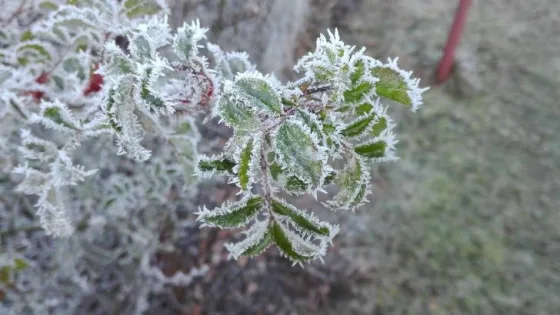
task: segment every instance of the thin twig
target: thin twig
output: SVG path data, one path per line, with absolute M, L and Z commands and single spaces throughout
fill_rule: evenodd
M 27 0 L 22 0 L 20 4 L 16 10 L 1 26 L 3 28 L 9 25 L 13 19 L 14 19 L 18 16 L 23 12 L 23 9 Z
M 331 89 L 331 85 L 325 85 L 323 86 L 311 87 L 304 90 L 303 93 L 305 95 L 309 95 L 322 92 L 325 92 Z

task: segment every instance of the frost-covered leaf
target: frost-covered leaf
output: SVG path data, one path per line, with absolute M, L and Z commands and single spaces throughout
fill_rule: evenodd
M 252 130 L 259 125 L 254 111 L 254 110 L 244 103 L 244 99 L 233 85 L 232 81 L 227 81 L 224 86 L 222 94 L 219 99 L 218 104 L 218 108 L 217 110 L 221 119 L 237 131 L 242 132 L 247 132 Z
M 369 187 L 370 174 L 362 159 L 358 157 L 354 157 L 347 165 L 346 167 L 338 172 L 335 183 L 337 184 L 340 190 L 339 192 L 328 204 L 335 209 L 349 210 L 353 210 L 365 202 Z
M 271 244 L 272 238 L 270 233 L 267 229 L 266 231 L 260 240 L 251 246 L 246 249 L 242 254 L 242 255 L 250 257 L 253 257 L 258 255 L 265 251 Z
M 382 140 L 376 140 L 378 141 L 373 141 L 363 144 L 358 145 L 353 149 L 356 153 L 367 158 L 381 158 L 385 156 L 387 151 L 387 146 L 388 146 L 386 142 Z
M 234 244 L 225 244 L 226 248 L 230 251 L 230 254 L 235 260 L 241 256 L 245 256 L 252 257 L 258 255 L 266 250 L 272 243 L 272 237 L 269 228 L 269 220 L 267 220 L 255 222 L 248 230 L 243 233 L 247 236 L 241 241 Z
M 73 130 L 77 130 L 81 128 L 80 123 L 66 105 L 58 101 L 52 102 L 43 101 L 41 104 L 41 111 L 39 115 L 34 114 L 30 117 L 30 121 L 34 123 L 39 123 L 45 126 L 45 127 L 67 132 Z
M 324 256 L 326 253 L 326 241 L 322 240 L 315 244 L 311 238 L 303 236 L 292 230 L 285 224 L 279 221 L 274 221 L 269 227 L 272 238 L 276 245 L 283 255 L 287 257 L 295 263 L 300 263 L 309 261 Z
M 382 135 L 386 130 L 390 131 L 394 128 L 394 124 L 390 118 L 386 113 L 386 108 L 379 103 L 379 99 L 378 98 L 374 104 L 366 103 L 362 104 L 356 108 L 356 113 L 360 113 L 361 115 L 353 121 L 348 124 L 342 129 L 341 134 L 347 137 L 356 137 L 360 138 L 368 136 L 372 136 L 376 137 Z
M 29 130 L 23 129 L 21 131 L 21 139 L 22 147 L 20 147 L 20 151 L 24 159 L 31 160 L 38 160 L 42 162 L 48 162 L 55 158 L 58 152 L 56 144 L 51 141 L 46 140 L 33 136 Z
M 318 138 L 322 138 L 323 125 L 319 119 L 314 114 L 304 110 L 297 110 L 295 113 L 295 117 L 296 117 L 302 121 Z
M 161 11 L 166 8 L 161 1 L 149 0 L 126 0 L 123 4 L 123 8 L 125 9 L 126 15 L 130 18 L 134 18 L 147 15 L 152 15 L 157 13 Z
M 305 193 L 308 189 L 309 185 L 307 184 L 296 176 L 290 176 L 285 180 L 285 184 L 284 188 L 290 193 L 295 194 L 301 194 Z
M 275 135 L 275 151 L 278 157 L 278 161 L 286 168 L 306 182 L 311 184 L 315 187 L 320 186 L 323 176 L 325 158 L 323 148 L 319 146 L 318 140 L 311 131 L 300 123 L 293 121 L 287 121 L 279 127 Z
M 29 267 L 29 262 L 23 258 L 17 257 L 11 261 L 0 263 L 0 282 L 6 285 L 10 284 L 13 280 L 16 273 L 24 270 Z
M 178 29 L 176 34 L 173 40 L 173 44 L 172 46 L 174 51 L 182 60 L 186 61 L 197 55 L 198 55 L 198 42 L 206 37 L 205 34 L 208 29 L 201 28 L 198 19 L 190 24 L 184 23 L 183 26 Z
M 229 64 L 232 74 L 235 75 L 238 73 L 241 73 L 254 70 L 254 66 L 249 62 L 249 57 L 247 53 L 243 52 L 229 52 L 224 56 Z
M 326 237 L 330 240 L 338 232 L 338 228 L 332 226 L 326 222 L 322 222 L 310 213 L 300 210 L 284 201 L 273 199 L 271 202 L 271 209 L 276 216 L 280 219 L 285 219 L 296 229 L 305 234 L 309 234 L 321 237 Z
M 142 61 L 146 61 L 153 57 L 152 47 L 149 40 L 146 36 L 142 35 L 135 35 L 131 40 L 130 49 L 132 56 L 136 59 Z
M 342 130 L 341 134 L 347 137 L 355 137 L 360 136 L 367 130 L 372 128 L 370 126 L 376 117 L 372 112 L 371 114 L 359 117 L 354 121 L 350 123 Z
M 269 113 L 274 114 L 278 114 L 282 113 L 282 105 L 280 95 L 275 91 L 273 86 L 267 81 L 267 79 L 257 72 L 248 72 L 237 75 L 235 83 L 246 96 L 250 105 Z
M 291 241 L 287 236 L 284 230 L 280 226 L 277 222 L 271 224 L 270 229 L 270 233 L 272 238 L 276 245 L 281 251 L 285 255 L 289 257 L 293 261 L 301 262 L 308 261 L 314 258 L 310 255 L 304 255 L 297 252 L 294 248 L 294 246 Z
M 374 86 L 372 82 L 364 81 L 348 90 L 344 91 L 343 95 L 346 102 L 351 103 L 359 102 L 372 92 Z
M 148 69 L 146 72 L 146 77 L 142 80 L 140 94 L 141 98 L 146 102 L 152 111 L 163 110 L 166 106 L 165 102 L 159 97 L 153 93 L 149 87 L 150 77 L 152 74 L 152 70 Z
M 37 60 L 52 60 L 52 55 L 53 53 L 51 48 L 45 43 L 40 41 L 34 40 L 29 40 L 31 41 L 26 41 L 22 43 L 18 46 L 17 51 L 19 55 L 19 58 L 24 58 L 28 59 L 32 57 Z
M 271 175 L 274 180 L 278 180 L 279 179 L 279 175 L 283 173 L 283 169 L 279 164 L 274 162 L 275 163 L 270 164 L 269 166 L 269 170 Z
M 211 43 L 207 43 L 207 48 L 212 54 L 213 61 L 214 63 L 214 67 L 219 74 L 226 80 L 234 80 L 235 74 L 231 68 L 230 64 L 227 60 L 226 55 L 219 46 Z
M 42 9 L 45 10 L 51 11 L 55 11 L 59 8 L 58 4 L 53 1 L 41 1 L 38 6 Z
M 260 196 L 246 196 L 241 200 L 232 204 L 227 204 L 219 208 L 211 210 L 205 209 L 202 210 L 197 213 L 198 216 L 197 221 L 203 222 L 203 226 L 208 226 L 224 228 L 235 228 L 246 225 L 250 221 L 256 217 L 259 212 L 264 208 L 264 199 Z
M 335 171 L 330 171 L 325 178 L 324 183 L 324 185 L 329 185 L 335 182 L 337 174 Z
M 136 161 L 145 161 L 149 159 L 151 155 L 151 151 L 143 147 L 141 143 L 146 132 L 140 122 L 137 109 L 135 102 L 131 98 L 134 88 L 133 82 L 128 77 L 121 77 L 121 80 L 117 81 L 112 88 L 110 88 L 105 96 L 103 110 L 111 127 L 117 137 L 117 154 L 121 156 L 125 154 Z
M 395 101 L 407 105 L 412 105 L 411 100 L 407 93 L 407 85 L 403 79 L 395 70 L 388 68 L 381 67 L 377 67 L 372 70 L 373 75 L 381 79 L 376 84 L 376 91 L 378 95 Z
M 79 57 L 69 57 L 71 58 L 66 58 L 62 63 L 62 67 L 66 72 L 71 73 L 76 73 L 79 79 L 81 80 L 85 80 L 86 78 L 86 70 L 83 65 L 78 58 Z
M 114 89 L 110 89 L 107 94 L 106 110 L 105 111 L 107 115 L 109 123 L 110 126 L 118 133 L 122 132 L 122 129 L 118 120 L 115 113 L 115 98 L 116 90 Z
M 105 59 L 100 71 L 103 75 L 107 76 L 125 74 L 130 74 L 133 70 L 133 62 L 130 57 L 125 55 L 123 51 L 113 42 L 110 42 L 105 45 Z
M 385 117 L 379 117 L 374 123 L 370 130 L 372 135 L 377 136 L 379 136 L 383 131 L 388 129 L 389 128 L 389 124 L 387 118 Z
M 211 157 L 201 156 L 199 161 L 198 161 L 197 165 L 199 172 L 204 173 L 208 173 L 212 174 L 217 173 L 225 173 L 234 174 L 233 170 L 236 165 L 234 161 L 222 156 L 215 157 Z
M 422 93 L 429 89 L 427 88 L 419 88 L 419 79 L 411 78 L 412 72 L 405 71 L 399 68 L 397 64 L 397 59 L 393 60 L 389 59 L 388 63 L 377 66 L 372 69 L 372 75 L 380 79 L 375 84 L 376 94 L 408 106 L 414 111 L 418 109 L 422 104 Z
M 239 151 L 235 155 L 237 164 L 234 170 L 237 175 L 237 182 L 242 190 L 250 190 L 255 179 L 256 174 L 258 166 L 259 166 L 258 161 L 260 161 L 260 142 L 258 139 L 248 138 L 246 142 L 241 146 Z

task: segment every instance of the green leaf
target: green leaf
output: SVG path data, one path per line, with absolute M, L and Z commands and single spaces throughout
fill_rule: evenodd
M 10 280 L 11 270 L 12 268 L 9 266 L 4 266 L 0 267 L 0 283 L 8 284 Z
M 346 105 L 341 104 L 341 105 L 336 108 L 335 109 L 336 112 L 344 113 L 350 111 L 352 108 L 352 106 Z
M 255 197 L 246 198 L 236 203 L 213 210 L 206 210 L 199 213 L 198 220 L 203 222 L 211 226 L 217 226 L 223 228 L 236 228 L 245 225 L 259 213 L 263 209 L 264 203 L 264 199 L 260 196 L 253 196 Z
M 223 172 L 227 172 L 231 174 L 233 174 L 233 168 L 235 167 L 236 163 L 226 158 L 219 158 L 221 159 L 217 159 L 211 160 L 213 159 L 199 161 L 198 166 L 199 169 L 203 171 L 210 172 L 214 171 Z
M 331 133 L 335 131 L 336 131 L 336 127 L 332 124 L 323 124 L 323 131 L 327 133 Z
M 312 132 L 316 134 L 319 137 L 321 137 L 321 133 L 319 123 L 320 123 L 313 114 L 310 113 L 302 110 L 297 110 L 295 116 L 305 123 L 304 124 L 310 128 Z
M 17 59 L 17 63 L 22 66 L 27 66 L 25 65 L 29 64 L 29 60 L 27 58 L 23 57 L 18 57 Z
M 0 84 L 4 82 L 9 79 L 13 75 L 11 69 L 7 68 L 4 68 L 0 70 Z
M 281 114 L 283 110 L 280 96 L 268 81 L 258 76 L 250 74 L 242 74 L 237 76 L 235 83 L 251 100 L 251 104 L 255 104 L 257 108 L 259 108 L 273 114 Z
M 232 90 L 225 90 L 219 99 L 218 106 L 218 111 L 222 120 L 239 132 L 244 133 L 251 131 L 258 125 L 257 120 L 253 111 L 240 101 L 237 98 L 236 92 Z
M 148 88 L 148 84 L 152 69 L 148 69 L 146 72 L 146 78 L 142 80 L 141 86 L 141 90 L 140 95 L 143 100 L 147 102 L 153 112 L 154 108 L 161 108 L 165 107 L 165 105 L 164 101 L 160 98 L 154 95 L 153 94 Z
M 186 121 L 184 122 L 183 122 L 175 128 L 175 134 L 180 135 L 184 135 L 189 134 L 192 130 L 193 132 L 193 128 L 190 122 Z
M 323 162 L 319 160 L 317 144 L 313 140 L 308 132 L 302 128 L 298 123 L 285 122 L 278 130 L 276 134 L 275 143 L 276 153 L 280 162 L 294 174 L 297 174 L 304 181 L 310 183 L 317 188 L 320 184 L 322 174 Z
M 44 1 L 39 4 L 39 8 L 46 10 L 52 11 L 56 11 L 58 9 L 58 5 L 56 3 L 49 1 Z
M 371 134 L 375 136 L 379 136 L 383 131 L 387 129 L 388 125 L 387 126 L 387 121 L 385 117 L 380 117 L 374 124 L 371 129 Z
M 328 226 L 322 225 L 317 220 L 292 206 L 280 201 L 276 200 L 272 200 L 271 204 L 271 208 L 273 212 L 283 216 L 289 217 L 298 227 L 310 233 L 317 234 L 322 236 L 326 236 L 330 235 L 330 230 Z
M 108 200 L 104 203 L 104 208 L 106 209 L 112 205 L 117 199 L 116 198 L 112 198 Z
M 72 58 L 65 59 L 62 63 L 62 67 L 66 72 L 71 73 L 77 73 L 77 75 L 80 80 L 85 80 L 86 78 L 86 73 L 84 68 L 80 62 L 77 58 L 71 57 Z
M 242 73 L 248 70 L 249 70 L 250 64 L 249 64 L 247 59 L 241 56 L 229 55 L 228 54 L 227 60 L 230 66 L 231 70 L 231 71 L 234 75 L 238 73 Z
M 359 79 L 363 77 L 364 73 L 364 61 L 361 59 L 354 64 L 355 68 L 354 72 L 351 74 L 350 78 L 353 85 L 355 85 Z
M 182 59 L 186 61 L 192 58 L 196 54 L 198 49 L 197 45 L 197 41 L 199 38 L 194 37 L 200 35 L 196 33 L 198 30 L 186 24 L 185 24 L 178 29 L 176 34 L 174 37 L 172 46 L 175 53 Z
M 303 262 L 312 259 L 312 256 L 307 256 L 301 255 L 294 250 L 293 246 L 283 230 L 276 222 L 275 222 L 270 225 L 270 233 L 277 247 L 286 255 L 293 260 Z
M 271 175 L 274 180 L 278 180 L 279 176 L 279 175 L 283 173 L 283 170 L 281 166 L 277 163 L 274 163 L 270 164 L 269 168 Z
M 122 127 L 119 125 L 118 120 L 114 113 L 113 114 L 112 109 L 115 105 L 115 93 L 116 93 L 115 89 L 111 89 L 108 93 L 106 111 L 109 123 L 113 130 L 114 130 L 118 133 L 122 133 Z
M 389 68 L 383 67 L 377 67 L 372 69 L 372 75 L 380 79 L 375 85 L 377 95 L 381 96 L 386 98 L 400 103 L 406 105 L 412 106 L 412 102 L 407 93 L 408 89 L 406 82 L 403 79 L 395 70 Z
M 372 105 L 368 103 L 364 103 L 359 105 L 355 107 L 356 115 L 361 116 L 368 113 L 373 109 L 373 105 Z
M 21 258 L 15 258 L 13 262 L 13 264 L 1 266 L 0 269 L 0 283 L 8 284 L 10 282 L 12 275 L 13 272 L 23 271 L 29 267 L 29 265 L 26 260 L 25 260 Z
M 301 194 L 307 191 L 308 187 L 308 185 L 304 182 L 295 176 L 291 176 L 287 178 L 286 182 L 285 187 L 288 192 L 297 194 Z
M 28 44 L 22 44 L 22 45 L 18 47 L 17 52 L 23 53 L 27 51 L 32 51 L 40 55 L 49 60 L 53 60 L 50 54 L 47 49 L 43 46 L 37 43 L 30 43 Z
M 359 205 L 365 198 L 367 191 L 368 186 L 367 183 L 362 183 L 359 188 L 358 193 L 354 196 L 353 201 L 350 202 L 350 207 L 355 207 Z
M 17 271 L 21 271 L 26 269 L 30 266 L 29 265 L 25 260 L 20 258 L 16 258 L 14 261 L 15 270 Z
M 363 144 L 359 145 L 354 148 L 354 151 L 360 155 L 369 158 L 380 158 L 385 156 L 387 147 L 387 143 L 383 141 L 376 141 L 371 143 Z
M 157 13 L 161 11 L 162 7 L 158 5 L 156 1 L 150 0 L 126 0 L 124 3 L 124 7 L 126 10 L 126 14 L 128 18 L 136 18 L 141 16 L 152 15 Z
M 249 173 L 252 160 L 253 140 L 249 139 L 241 151 L 239 158 L 238 165 L 239 165 L 238 170 L 238 174 L 239 184 L 241 189 L 245 190 L 249 189 L 250 177 Z
M 365 117 L 359 118 L 355 121 L 351 123 L 347 126 L 341 132 L 341 134 L 347 137 L 355 137 L 363 134 L 363 133 L 374 119 L 376 115 L 372 114 Z
M 74 44 L 76 48 L 76 52 L 85 51 L 86 51 L 88 47 L 88 43 L 89 39 L 86 36 L 82 36 L 75 40 Z
M 53 106 L 51 107 L 46 107 L 43 112 L 43 116 L 51 120 L 57 124 L 64 126 L 68 128 L 76 130 L 78 128 L 69 122 L 65 121 L 62 116 L 60 107 Z
M 353 87 L 349 90 L 348 90 L 343 93 L 345 102 L 348 103 L 354 103 L 359 101 L 362 100 L 365 95 L 370 93 L 373 89 L 373 87 L 372 83 L 365 81 L 358 85 Z
M 34 37 L 32 32 L 28 30 L 24 32 L 23 32 L 20 37 L 20 41 L 23 41 L 21 42 L 32 40 Z
M 270 244 L 272 240 L 272 236 L 270 232 L 268 230 L 264 235 L 262 239 L 256 244 L 250 247 L 242 253 L 242 255 L 252 257 L 256 256 L 260 254 L 266 249 L 267 249 Z
M 110 72 L 108 73 L 123 74 L 127 74 L 131 73 L 133 68 L 132 64 L 128 58 L 123 55 L 111 55 L 108 59 L 105 66 L 105 67 L 110 70 L 104 70 Z
M 52 75 L 53 80 L 55 84 L 58 89 L 63 90 L 65 86 L 64 81 L 62 77 L 58 75 Z
M 324 185 L 328 185 L 334 183 L 334 182 L 336 178 L 337 173 L 335 171 L 331 171 L 325 178 L 324 181 Z
M 131 51 L 135 57 L 139 59 L 141 61 L 145 60 L 149 60 L 152 56 L 152 52 L 150 42 L 144 36 L 140 35 L 134 37 L 131 42 Z
M 336 183 L 340 189 L 339 193 L 328 203 L 332 206 L 343 209 L 352 209 L 360 204 L 364 201 L 367 191 L 369 179 L 369 175 L 368 171 L 363 164 L 362 160 L 358 158 L 354 158 L 348 163 L 346 167 L 337 174 Z

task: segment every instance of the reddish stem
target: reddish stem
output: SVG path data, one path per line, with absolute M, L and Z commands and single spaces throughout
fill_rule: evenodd
M 455 18 L 450 31 L 442 59 L 441 59 L 436 72 L 436 79 L 438 83 L 443 83 L 449 76 L 453 64 L 455 51 L 458 45 L 466 22 L 468 11 L 472 4 L 472 0 L 460 0 L 458 8 L 456 12 Z

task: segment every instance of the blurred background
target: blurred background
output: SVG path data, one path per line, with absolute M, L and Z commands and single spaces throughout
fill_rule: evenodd
M 205 278 L 195 282 L 181 294 L 189 306 L 181 314 L 529 314 L 560 314 L 560 2 L 556 0 L 498 0 L 474 1 L 456 56 L 452 74 L 443 85 L 435 85 L 433 75 L 443 49 L 459 0 L 234 0 L 170 1 L 175 26 L 198 17 L 210 31 L 210 39 L 227 49 L 247 51 L 262 71 L 273 72 L 282 79 L 290 79 L 295 60 L 314 48 L 316 36 L 328 28 L 338 28 L 344 42 L 366 47 L 369 55 L 382 60 L 398 56 L 402 68 L 413 70 L 430 89 L 425 95 L 425 105 L 415 114 L 393 105 L 390 110 L 397 123 L 399 162 L 377 166 L 372 177 L 375 189 L 371 202 L 356 213 L 319 213 L 340 222 L 342 230 L 324 264 L 316 263 L 303 269 L 290 267 L 288 263 L 273 253 L 254 260 L 226 261 L 216 264 Z M 200 239 L 217 250 L 233 236 L 214 231 Z M 316 208 L 315 201 L 300 199 L 301 204 Z M 229 194 L 208 190 L 223 200 Z

